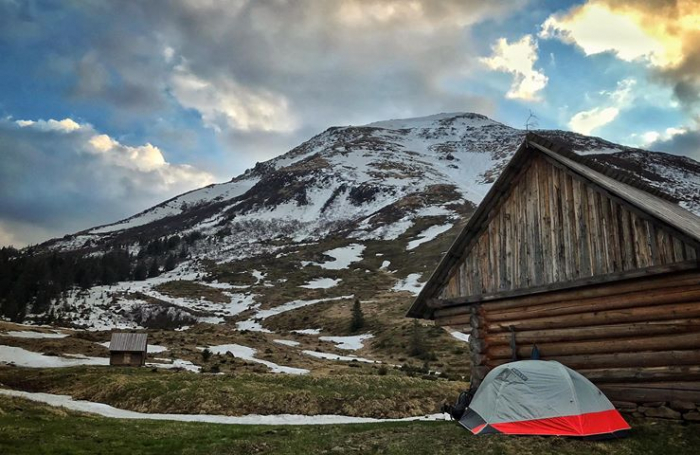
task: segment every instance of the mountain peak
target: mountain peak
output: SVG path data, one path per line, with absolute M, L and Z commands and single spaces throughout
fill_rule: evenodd
M 499 123 L 481 114 L 469 112 L 453 112 L 449 113 L 441 113 L 427 116 L 410 118 L 395 119 L 373 122 L 362 126 L 389 129 L 401 129 L 424 128 L 434 127 L 441 124 L 450 124 L 459 121 L 463 124 L 473 123 L 473 126 L 483 126 L 488 123 L 493 124 L 499 124 Z

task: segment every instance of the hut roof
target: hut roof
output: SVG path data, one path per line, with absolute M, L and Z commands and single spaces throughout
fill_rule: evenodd
M 689 241 L 700 247 L 700 218 L 681 207 L 669 196 L 639 180 L 634 180 L 615 170 L 599 164 L 589 158 L 577 154 L 564 144 L 555 142 L 532 133 L 528 134 L 510 161 L 447 252 L 415 300 L 407 313 L 408 317 L 431 317 L 431 312 L 427 305 L 427 300 L 436 296 L 444 283 L 450 276 L 454 266 L 460 263 L 469 252 L 482 228 L 488 221 L 489 214 L 497 205 L 500 199 L 508 194 L 512 181 L 519 173 L 526 162 L 539 152 L 543 153 L 574 173 L 595 184 L 664 224 L 673 228 L 686 236 Z
M 110 351 L 132 351 L 145 352 L 147 349 L 147 333 L 112 333 L 111 339 L 109 347 Z

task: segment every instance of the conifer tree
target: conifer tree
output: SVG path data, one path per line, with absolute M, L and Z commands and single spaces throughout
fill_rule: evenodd
M 160 274 L 160 270 L 159 266 L 158 261 L 155 257 L 151 263 L 148 273 L 148 278 L 156 277 Z
M 352 310 L 352 317 L 350 327 L 350 331 L 354 333 L 362 329 L 365 325 L 364 315 L 363 314 L 360 301 L 359 299 L 355 299 Z
M 409 354 L 414 357 L 423 358 L 427 353 L 425 339 L 419 323 L 417 319 L 414 319 L 413 321 L 411 337 L 410 342 L 410 350 Z
M 170 271 L 174 269 L 177 265 L 177 260 L 174 254 L 170 254 L 166 259 L 164 266 L 165 271 Z
M 148 270 L 146 265 L 144 261 L 140 260 L 137 264 L 135 268 L 133 273 L 134 277 L 135 280 L 140 281 L 145 280 L 148 276 Z

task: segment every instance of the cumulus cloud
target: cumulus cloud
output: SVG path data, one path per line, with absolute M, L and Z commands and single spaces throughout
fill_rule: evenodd
M 576 113 L 570 120 L 569 125 L 573 131 L 583 134 L 589 135 L 596 129 L 609 123 L 615 119 L 619 113 L 619 109 L 616 107 L 608 107 L 606 108 L 594 108 L 589 110 Z
M 179 193 L 212 183 L 213 177 L 208 173 L 187 165 L 169 163 L 160 149 L 149 143 L 134 146 L 123 144 L 117 140 L 96 130 L 91 125 L 68 120 L 0 120 L 0 147 L 3 151 L 0 181 L 0 241 L 5 243 L 26 244 L 125 217 Z
M 510 43 L 504 38 L 500 38 L 492 48 L 492 56 L 480 60 L 492 70 L 507 72 L 513 74 L 513 81 L 509 91 L 507 92 L 506 97 L 515 99 L 534 100 L 538 99 L 538 94 L 546 85 L 548 80 L 543 71 L 534 69 L 537 58 L 537 43 L 531 35 L 526 35 L 518 41 Z
M 268 90 L 242 86 L 231 78 L 226 78 L 216 81 L 205 80 L 193 74 L 183 65 L 178 65 L 171 79 L 172 92 L 184 107 L 194 109 L 200 113 L 205 124 L 219 131 L 228 128 L 245 131 L 293 131 L 296 127 L 296 121 L 290 112 L 288 100 L 283 95 L 274 93 Z
M 552 15 L 543 23 L 540 38 L 555 38 L 580 47 L 586 55 L 611 52 L 624 61 L 641 61 L 648 66 L 656 78 L 671 84 L 678 99 L 688 108 L 700 101 L 700 47 L 700 0 L 678 0 L 674 1 L 654 0 L 590 0 L 584 4 L 563 13 Z
M 33 121 L 34 120 L 17 120 L 15 123 L 21 127 L 32 127 L 42 131 L 50 131 L 71 132 L 81 128 L 80 124 L 69 118 L 58 121 L 53 119 Z
M 583 134 L 589 135 L 595 130 L 615 120 L 619 114 L 621 110 L 629 106 L 632 98 L 632 90 L 637 81 L 631 79 L 626 79 L 617 83 L 617 88 L 613 91 L 603 91 L 599 94 L 608 99 L 602 102 L 609 105 L 602 107 L 595 107 L 589 110 L 578 112 L 569 120 L 569 127 L 574 131 Z
M 674 137 L 674 136 L 681 135 L 688 133 L 688 128 L 684 127 L 670 127 L 660 131 L 647 131 L 643 133 L 636 133 L 632 135 L 632 138 L 637 140 L 638 145 L 646 147 L 656 142 L 663 142 L 668 141 Z

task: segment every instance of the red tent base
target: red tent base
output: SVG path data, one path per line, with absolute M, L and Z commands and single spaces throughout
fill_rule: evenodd
M 460 423 L 474 434 L 491 434 L 495 433 L 517 435 L 538 435 L 561 436 L 582 437 L 596 439 L 604 439 L 622 437 L 626 436 L 630 427 L 616 409 L 570 416 L 556 417 L 523 421 L 507 422 L 488 424 L 474 410 L 467 410 Z

